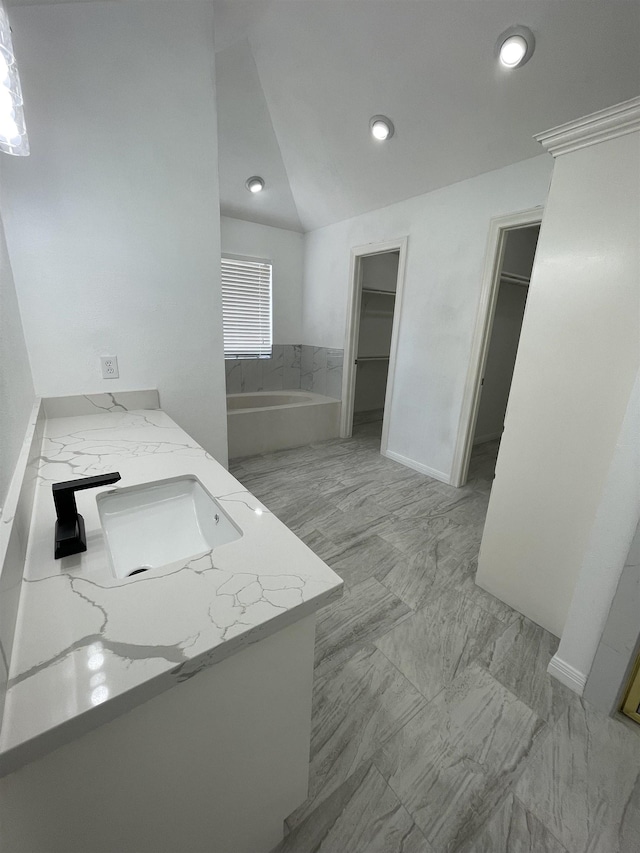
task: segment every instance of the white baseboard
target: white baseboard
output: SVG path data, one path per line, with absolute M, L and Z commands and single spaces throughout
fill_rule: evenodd
M 382 455 L 410 468 L 449 485 L 451 485 L 450 476 L 444 473 L 390 450 L 381 451 Z
M 547 672 L 567 687 L 579 695 L 582 696 L 587 680 L 587 675 L 581 672 L 557 656 L 556 654 L 551 660 L 547 670 Z

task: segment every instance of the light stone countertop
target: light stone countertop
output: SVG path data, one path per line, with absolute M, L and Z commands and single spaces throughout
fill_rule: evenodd
M 0 776 L 7 773 L 106 722 L 253 643 L 311 613 L 341 595 L 342 580 L 235 479 L 161 410 L 138 410 L 53 418 L 46 422 L 4 717 L 0 737 Z M 96 495 L 108 490 L 188 474 L 195 475 L 243 532 L 241 538 L 191 559 L 119 581 L 112 573 L 96 505 Z M 78 510 L 85 518 L 88 551 L 56 561 L 53 556 L 55 513 L 50 484 L 54 482 L 117 471 L 123 476 L 119 484 L 76 493 Z

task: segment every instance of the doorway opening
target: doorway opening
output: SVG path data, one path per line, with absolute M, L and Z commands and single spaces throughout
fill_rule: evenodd
M 367 424 L 375 431 L 377 425 L 381 430 L 381 453 L 386 452 L 389 421 L 388 417 L 392 392 L 406 250 L 406 238 L 394 242 L 357 248 L 352 251 L 350 283 L 351 287 L 350 314 L 348 318 L 345 346 L 345 379 L 343 390 L 341 436 L 350 437 L 354 429 Z
M 474 349 L 467 382 L 467 411 L 463 418 L 454 465 L 454 482 L 458 487 L 464 485 L 470 473 L 474 476 L 493 477 L 508 406 L 508 402 L 540 228 L 542 210 L 531 211 L 493 221 L 490 231 L 488 262 L 478 319 Z M 472 450 L 474 466 L 479 470 L 469 471 Z

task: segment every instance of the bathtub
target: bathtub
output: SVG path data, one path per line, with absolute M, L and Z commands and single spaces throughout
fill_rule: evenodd
M 310 392 L 297 391 L 269 391 L 227 395 L 228 450 L 230 459 L 301 446 L 339 436 L 341 404 L 339 400 Z

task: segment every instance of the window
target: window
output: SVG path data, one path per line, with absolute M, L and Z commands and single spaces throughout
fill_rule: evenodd
M 222 259 L 222 294 L 224 341 L 224 358 L 266 358 L 271 356 L 272 348 L 272 266 L 270 261 L 252 258 L 224 255 Z

